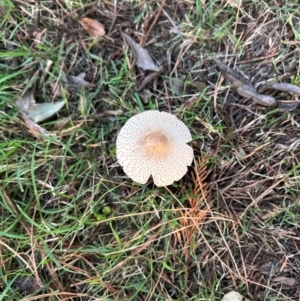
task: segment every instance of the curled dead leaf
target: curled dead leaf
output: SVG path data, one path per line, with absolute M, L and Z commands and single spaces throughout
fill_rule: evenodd
M 241 74 L 233 70 L 226 65 L 221 61 L 218 58 L 214 57 L 214 60 L 218 66 L 221 72 L 226 79 L 232 86 L 237 92 L 240 95 L 246 98 L 250 98 L 251 99 L 255 102 L 264 106 L 274 106 L 277 104 L 276 99 L 268 95 L 260 94 L 257 91 L 250 81 Z
M 150 70 L 158 72 L 160 71 L 160 67 L 159 67 L 154 63 L 147 50 L 142 47 L 134 41 L 131 37 L 124 33 L 122 33 L 123 38 L 130 47 L 135 57 L 137 66 L 143 69 L 144 70 Z
M 35 137 L 39 139 L 44 138 L 45 135 L 49 135 L 49 132 L 29 118 L 27 114 L 23 113 L 22 112 L 22 117 L 24 121 L 24 123 L 30 133 Z
M 295 96 L 300 96 L 300 87 L 297 86 L 292 84 L 286 83 L 280 83 L 266 82 L 266 86 L 272 88 L 276 90 L 278 90 L 286 92 Z
M 285 285 L 291 287 L 295 286 L 297 282 L 297 279 L 292 277 L 278 276 L 279 277 L 275 277 L 271 280 L 274 282 L 277 282 Z
M 242 96 L 246 98 L 252 99 L 255 102 L 264 106 L 274 106 L 277 104 L 276 100 L 272 96 L 261 94 L 258 93 L 256 89 L 252 86 L 246 85 L 247 84 L 242 84 L 242 85 L 236 88 L 237 93 Z
M 24 94 L 22 98 L 16 101 L 16 106 L 21 112 L 24 123 L 30 133 L 35 137 L 39 139 L 44 137 L 44 136 L 49 134 L 45 129 L 37 124 L 37 123 L 45 120 L 52 116 L 60 110 L 64 105 L 64 101 L 52 103 L 42 103 L 36 104 L 33 93 L 32 89 L 28 89 Z
M 105 35 L 105 31 L 104 26 L 103 24 L 94 19 L 88 18 L 81 18 L 79 21 L 80 25 L 85 29 L 86 29 L 91 37 L 100 37 L 104 35 Z
M 161 66 L 160 70 L 157 72 L 152 72 L 145 77 L 138 88 L 137 87 L 137 91 L 140 91 L 146 88 L 150 83 L 152 81 L 156 78 L 165 70 L 164 66 Z
M 43 121 L 51 117 L 52 116 L 56 113 L 64 106 L 65 102 L 63 101 L 51 103 L 42 103 L 36 104 L 32 90 L 28 90 L 21 99 L 17 100 L 16 103 L 17 108 L 23 113 L 27 115 L 30 119 L 36 123 Z
M 86 74 L 84 71 L 76 76 L 69 75 L 68 74 L 67 79 L 73 83 L 76 88 L 80 88 L 79 89 L 84 87 L 89 88 L 93 88 L 94 86 L 94 85 L 84 80 Z

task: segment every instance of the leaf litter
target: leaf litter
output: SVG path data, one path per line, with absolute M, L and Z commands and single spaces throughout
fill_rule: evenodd
M 298 108 L 300 104 L 300 102 L 298 99 L 294 101 L 287 101 L 277 100 L 273 97 L 268 95 L 258 93 L 258 92 L 251 82 L 241 74 L 233 70 L 226 65 L 221 61 L 218 58 L 214 57 L 214 60 L 221 71 L 221 72 L 226 79 L 232 86 L 238 94 L 246 98 L 252 99 L 255 102 L 264 106 L 277 106 L 279 110 L 286 111 L 292 111 Z M 268 81 L 265 83 L 266 87 L 276 90 L 287 92 L 292 95 L 297 97 L 300 96 L 300 87 L 292 84 L 286 83 L 276 83 Z
M 244 96 L 242 94 L 240 95 Z M 240 92 L 242 93 L 244 92 Z M 205 265 L 204 263 L 203 265 Z M 254 88 L 254 87 L 253 86 L 253 88 Z M 256 90 L 256 92 L 257 92 L 257 91 Z M 212 261 L 212 260 L 211 259 L 211 261 Z
M 92 37 L 101 37 L 105 35 L 106 34 L 105 29 L 103 24 L 98 21 L 94 19 L 88 18 L 84 17 L 86 18 L 81 18 L 79 21 L 80 25 L 86 30 L 87 30 L 91 38 Z
M 293 277 L 277 276 L 272 279 L 273 282 L 277 282 L 285 285 L 289 287 L 292 287 L 296 285 L 297 283 L 297 279 Z
M 149 70 L 158 72 L 160 71 L 160 67 L 155 64 L 149 54 L 148 51 L 135 42 L 130 36 L 124 33 L 122 33 L 123 38 L 130 47 L 136 60 L 136 65 L 144 70 Z
M 93 88 L 95 85 L 88 82 L 84 79 L 86 75 L 86 74 L 84 71 L 76 76 L 68 75 L 67 78 L 69 81 L 73 83 L 75 87 L 79 89 L 84 87 L 89 88 Z
M 264 106 L 274 106 L 277 104 L 276 99 L 268 95 L 260 94 L 259 94 L 256 89 L 248 79 L 246 78 L 241 74 L 233 70 L 226 65 L 221 61 L 218 58 L 214 57 L 213 59 L 216 63 L 220 70 L 223 75 L 232 87 L 234 89 L 235 89 L 238 94 L 246 98 L 252 99 L 255 102 Z
M 22 113 L 27 115 L 32 121 L 36 123 L 44 121 L 49 118 L 53 116 L 56 113 L 64 106 L 65 102 L 63 101 L 56 102 L 52 103 L 39 103 L 37 104 L 34 98 L 32 90 L 28 90 L 21 99 L 16 101 L 16 105 L 17 107 Z
M 49 134 L 47 130 L 37 124 L 38 122 L 42 122 L 51 117 L 55 114 L 64 106 L 65 102 L 63 101 L 51 103 L 41 103 L 37 104 L 34 97 L 33 90 L 29 88 L 24 94 L 22 98 L 16 101 L 16 106 L 21 112 L 25 125 L 30 133 L 36 138 L 40 138 L 45 135 Z
M 165 69 L 164 66 L 161 66 L 159 71 L 157 72 L 152 72 L 150 73 L 146 76 L 138 87 L 137 90 L 139 92 L 146 88 L 148 85 L 162 73 L 166 70 Z

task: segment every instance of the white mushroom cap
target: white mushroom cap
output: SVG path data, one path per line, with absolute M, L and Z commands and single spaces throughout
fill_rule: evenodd
M 150 110 L 138 114 L 130 118 L 121 129 L 118 135 L 116 143 L 117 158 L 127 176 L 139 183 L 145 184 L 152 174 L 154 182 L 157 186 L 167 186 L 180 179 L 187 173 L 187 166 L 191 165 L 194 156 L 192 148 L 185 143 L 192 141 L 192 135 L 186 125 L 175 116 L 171 114 L 154 110 Z

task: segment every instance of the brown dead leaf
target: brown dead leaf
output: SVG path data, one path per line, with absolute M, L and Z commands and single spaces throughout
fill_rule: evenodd
M 93 88 L 94 86 L 94 85 L 84 80 L 86 74 L 84 71 L 76 76 L 68 75 L 67 78 L 69 80 L 77 87 L 75 88 L 79 88 L 79 89 L 83 87 L 89 88 Z
M 292 84 L 286 83 L 280 83 L 266 82 L 266 86 L 272 89 L 281 91 L 286 92 L 296 97 L 300 97 L 300 87 Z M 299 108 L 300 103 L 299 99 L 292 101 L 287 101 L 277 100 L 278 105 L 278 109 L 282 111 L 293 111 Z
M 136 63 L 138 67 L 142 68 L 144 70 L 150 70 L 158 72 L 160 71 L 160 67 L 159 67 L 154 63 L 147 50 L 142 47 L 134 41 L 131 37 L 124 33 L 122 33 L 123 38 L 130 47 L 136 59 Z
M 27 114 L 23 113 L 22 112 L 22 117 L 24 121 L 25 125 L 30 133 L 35 137 L 39 139 L 43 138 L 43 136 L 48 135 L 49 135 L 49 131 L 48 133 L 44 128 L 40 126 L 29 118 Z
M 233 70 L 226 65 L 221 61 L 218 58 L 214 57 L 214 60 L 218 66 L 221 72 L 226 79 L 232 87 L 236 90 L 238 94 L 246 98 L 252 99 L 255 102 L 264 106 L 273 106 L 277 105 L 276 99 L 268 95 L 260 94 L 257 91 L 250 81 L 241 74 Z
M 193 82 L 188 83 L 188 85 L 196 88 L 199 92 L 203 92 L 204 90 L 207 86 L 208 85 L 203 82 L 199 81 L 195 81 Z
M 297 282 L 297 279 L 292 277 L 278 276 L 279 277 L 275 277 L 271 280 L 274 282 L 277 282 L 285 285 L 291 287 L 295 286 Z
M 145 77 L 138 88 L 137 87 L 137 91 L 140 91 L 146 88 L 150 83 L 151 82 L 156 78 L 165 70 L 164 66 L 161 66 L 160 70 L 157 72 L 152 72 Z
M 79 20 L 80 25 L 85 29 L 86 29 L 91 37 L 100 37 L 106 34 L 105 33 L 104 25 L 97 21 L 97 20 L 89 18 L 83 18 Z
M 199 100 L 199 95 L 197 94 L 191 97 L 183 104 L 183 108 L 185 109 L 189 109 L 190 108 Z
M 61 118 L 56 121 L 55 120 L 54 126 L 54 130 L 60 131 L 61 130 L 69 123 L 67 122 L 70 122 L 72 118 L 70 116 L 68 117 Z

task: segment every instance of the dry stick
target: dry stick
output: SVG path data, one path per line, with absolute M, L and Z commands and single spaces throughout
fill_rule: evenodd
M 279 52 L 275 52 L 275 53 L 262 57 L 251 59 L 237 62 L 236 64 L 239 65 L 247 63 L 250 63 L 259 61 L 271 58 L 277 56 Z
M 155 25 L 158 19 L 161 14 L 163 8 L 166 2 L 166 0 L 164 0 L 164 1 L 161 6 L 158 3 L 159 9 L 154 20 L 150 26 L 148 30 L 144 36 L 142 38 L 140 42 L 140 46 L 144 46 L 145 43 L 153 29 L 153 28 Z

